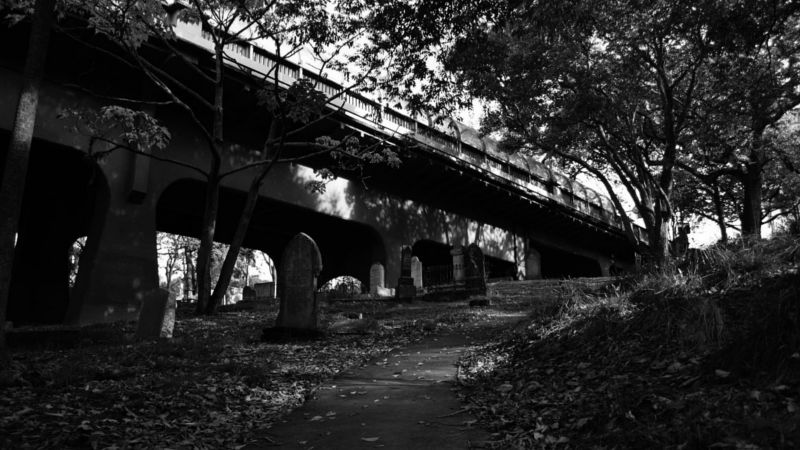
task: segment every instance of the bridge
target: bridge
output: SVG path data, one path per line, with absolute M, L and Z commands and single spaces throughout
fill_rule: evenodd
M 447 264 L 452 246 L 477 242 L 485 252 L 489 277 L 506 278 L 522 273 L 529 279 L 608 275 L 611 265 L 631 267 L 634 255 L 609 199 L 530 158 L 502 153 L 496 142 L 453 120 L 441 123 L 393 109 L 357 92 L 346 92 L 329 105 L 339 111 L 315 131 L 316 135 L 340 136 L 352 132 L 396 146 L 402 161 L 400 167 L 369 166 L 364 179 L 336 179 L 321 196 L 304 188 L 324 159 L 276 167 L 264 183 L 244 246 L 265 251 L 277 262 L 287 241 L 298 232 L 308 233 L 320 246 L 324 266 L 319 283 L 347 274 L 369 284 L 369 267 L 376 262 L 385 266 L 387 286 L 394 286 L 399 276 L 400 246 L 409 244 L 425 266 Z M 119 151 L 100 161 L 86 158 L 90 138 L 75 132 L 60 116 L 63 109 L 92 110 L 108 104 L 108 97 L 142 98 L 153 92 L 142 76 L 103 54 L 63 36 L 56 36 L 51 48 L 46 81 L 41 97 L 15 259 L 8 319 L 18 323 L 87 323 L 135 319 L 142 296 L 158 287 L 156 231 L 199 236 L 205 182 L 187 167 Z M 341 94 L 344 87 L 291 61 L 280 59 L 258 46 L 242 43 L 228 49 L 230 70 L 226 83 L 226 169 L 233 168 L 264 140 L 265 113 L 257 108 L 253 88 L 264 73 L 277 69 L 281 84 L 288 85 L 305 76 L 327 95 Z M 166 125 L 173 137 L 164 154 L 196 166 L 209 165 L 202 137 L 174 106 L 147 106 L 147 110 Z M 13 118 L 24 56 L 23 45 L 0 47 L 0 145 L 5 146 Z M 222 243 L 230 240 L 253 172 L 243 171 L 225 179 L 216 234 Z M 176 33 L 182 50 L 199 65 L 210 64 L 212 46 L 201 26 L 178 22 Z M 88 237 L 74 286 L 69 284 L 68 251 L 74 240 Z M 150 57 L 188 84 L 197 81 L 154 49 Z M 26 30 L 18 27 L 0 30 L 2 42 L 26 42 Z

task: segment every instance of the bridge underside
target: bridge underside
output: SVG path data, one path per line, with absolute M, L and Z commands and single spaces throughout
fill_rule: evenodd
M 172 166 L 119 152 L 98 163 L 85 158 L 87 138 L 72 134 L 57 116 L 64 107 L 96 109 L 103 101 L 90 94 L 145 98 L 157 98 L 141 77 L 116 62 L 74 45 L 67 39 L 55 39 L 47 82 L 42 95 L 15 259 L 9 319 L 21 323 L 84 323 L 135 319 L 143 294 L 158 287 L 156 243 L 156 230 L 197 237 L 205 185 Z M 530 277 L 590 276 L 608 273 L 609 256 L 615 253 L 618 263 L 632 263 L 632 252 L 620 235 L 547 199 L 538 198 L 474 168 L 466 168 L 429 149 L 405 149 L 400 168 L 370 167 L 366 181 L 349 182 L 338 200 L 348 206 L 346 213 L 332 211 L 304 189 L 296 171 L 278 171 L 267 180 L 244 245 L 267 252 L 277 264 L 288 240 L 298 232 L 308 233 L 319 245 L 324 261 L 320 283 L 341 275 L 352 275 L 367 285 L 370 264 L 380 262 L 386 266 L 386 287 L 393 287 L 399 275 L 400 245 L 415 245 L 415 253 L 426 266 L 448 264 L 450 246 L 477 241 L 486 254 L 489 277 L 506 278 L 524 274 Z M 251 86 L 237 76 L 226 82 L 226 136 L 235 137 L 230 144 L 246 150 L 260 147 L 269 118 L 257 110 Z M 19 85 L 19 74 L 24 52 L 6 45 L 0 53 L 0 165 L 3 161 Z M 206 167 L 201 140 L 175 107 L 154 107 L 152 112 L 165 122 L 173 136 L 169 156 Z M 222 191 L 217 240 L 227 242 L 231 238 L 248 180 L 245 172 Z M 74 288 L 69 290 L 69 247 L 80 236 L 88 236 Z M 343 119 L 314 130 L 317 135 L 360 131 L 360 124 Z M 18 26 L 14 31 L 0 30 L 0 41 L 22 42 Z M 184 77 L 174 61 L 164 61 L 164 68 Z M 132 185 L 138 182 L 145 186 L 137 198 L 131 197 Z M 310 166 L 325 165 L 325 160 L 309 161 Z M 74 90 L 63 85 L 82 86 Z
M 313 238 L 319 247 L 323 258 L 323 269 L 319 277 L 320 285 L 333 278 L 346 275 L 357 278 L 365 285 L 369 285 L 369 269 L 372 263 L 386 264 L 386 253 L 381 236 L 371 227 L 262 196 L 256 206 L 243 246 L 264 251 L 275 261 L 277 270 L 281 270 L 280 256 L 291 238 L 301 231 Z M 205 184 L 195 180 L 180 180 L 169 186 L 162 194 L 158 202 L 156 224 L 157 230 L 187 236 L 199 237 Z M 245 200 L 245 193 L 231 189 L 223 189 L 220 196 L 220 208 L 217 225 L 217 241 L 225 243 L 230 243 Z

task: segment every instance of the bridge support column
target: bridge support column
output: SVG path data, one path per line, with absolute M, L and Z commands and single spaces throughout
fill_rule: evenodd
M 614 263 L 611 259 L 603 257 L 599 257 L 597 260 L 600 268 L 601 276 L 603 277 L 607 277 L 611 276 L 611 268 Z
M 525 262 L 525 280 L 531 280 L 540 279 L 542 278 L 541 263 L 541 254 L 529 244 L 526 251 Z
M 143 297 L 159 288 L 157 251 L 156 246 L 156 196 L 151 193 L 136 199 L 140 204 L 130 202 L 130 184 L 127 180 L 129 174 L 121 173 L 117 169 L 126 166 L 125 158 L 132 155 L 118 154 L 103 168 L 109 182 L 108 208 L 95 216 L 79 268 L 77 280 L 72 292 L 67 322 L 79 325 L 104 322 L 136 320 Z

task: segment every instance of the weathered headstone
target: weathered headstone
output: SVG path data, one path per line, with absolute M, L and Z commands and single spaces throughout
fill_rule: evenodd
M 280 308 L 276 323 L 276 328 L 301 331 L 315 331 L 318 327 L 318 306 L 316 297 L 317 277 L 322 269 L 322 258 L 319 250 L 313 239 L 304 233 L 300 233 L 291 239 L 282 255 L 281 262 L 281 269 L 278 280 L 278 296 L 280 300 Z
M 149 339 L 166 338 L 172 338 L 175 319 L 176 300 L 175 296 L 170 295 L 169 291 L 162 289 L 154 289 L 146 293 L 143 298 L 139 313 L 136 334 L 136 338 L 145 340 Z
M 464 271 L 468 289 L 478 291 L 485 292 L 486 288 L 486 281 L 485 262 L 483 253 L 477 244 L 473 243 L 468 246 L 466 250 Z
M 370 267 L 370 294 L 375 295 L 380 295 L 381 289 L 385 287 L 385 271 L 383 265 L 377 262 Z
M 420 289 L 423 287 L 423 277 L 422 279 L 423 271 L 423 267 L 421 262 L 418 257 L 415 256 L 411 258 L 411 275 L 414 281 L 415 288 Z
M 398 299 L 405 299 L 409 300 L 414 298 L 416 294 L 416 288 L 414 285 L 414 280 L 411 275 L 411 268 L 412 250 L 410 246 L 403 246 L 401 250 L 401 272 L 396 291 L 396 295 Z
M 535 249 L 530 246 L 527 250 L 525 261 L 525 280 L 534 280 L 542 278 L 541 269 L 541 254 Z
M 463 283 L 465 278 L 464 267 L 464 254 L 463 249 L 461 245 L 456 245 L 450 252 L 453 262 L 453 281 L 456 283 Z

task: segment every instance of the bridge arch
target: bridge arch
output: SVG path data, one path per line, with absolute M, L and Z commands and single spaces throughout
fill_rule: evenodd
M 16 324 L 60 324 L 68 320 L 70 304 L 89 270 L 98 248 L 98 240 L 103 230 L 105 213 L 109 204 L 109 187 L 106 177 L 96 162 L 79 150 L 35 139 L 31 151 L 16 245 L 14 252 L 14 265 L 9 295 L 8 320 Z M 77 275 L 72 274 L 75 285 L 71 289 L 71 250 L 74 242 L 83 236 L 87 237 Z M 3 134 L 3 144 L 9 141 Z
M 383 238 L 374 228 L 362 223 L 337 217 L 309 208 L 261 196 L 257 202 L 243 246 L 265 252 L 274 260 L 278 275 L 281 270 L 281 256 L 290 239 L 300 232 L 308 234 L 318 244 L 323 260 L 323 269 L 318 278 L 318 287 L 323 282 L 339 276 L 350 275 L 368 286 L 370 266 L 376 262 L 387 264 L 386 249 Z M 156 211 L 156 227 L 160 231 L 196 237 L 200 235 L 205 187 L 205 182 L 188 178 L 175 181 L 165 188 L 157 202 Z M 220 207 L 217 219 L 216 237 L 219 242 L 230 243 L 245 201 L 246 193 L 235 189 L 223 188 L 220 193 Z

